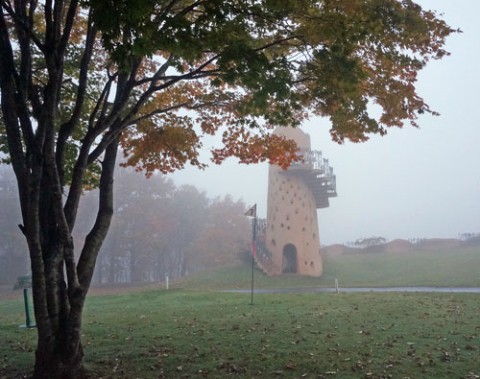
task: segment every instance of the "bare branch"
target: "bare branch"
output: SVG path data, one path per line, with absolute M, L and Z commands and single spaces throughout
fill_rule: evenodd
M 32 41 L 40 50 L 40 51 L 44 51 L 44 45 L 34 32 L 32 25 L 33 25 L 33 18 L 34 8 L 30 10 L 29 23 L 25 24 L 24 20 L 18 15 L 8 2 L 2 0 L 1 4 L 1 8 L 2 6 L 12 18 L 18 26 L 22 28 L 23 30 L 29 37 Z M 31 1 L 31 6 L 36 6 L 36 2 Z
M 93 23 L 89 21 L 84 51 L 80 65 L 79 83 L 78 83 L 76 99 L 75 105 L 69 120 L 61 126 L 58 134 L 56 158 L 57 160 L 57 165 L 61 170 L 61 180 L 64 181 L 63 177 L 65 153 L 65 143 L 79 121 L 85 99 L 88 77 L 88 68 L 92 56 L 96 33 L 96 28 L 92 25 Z
M 59 54 L 63 54 L 69 40 L 70 36 L 74 23 L 74 21 L 78 5 L 78 0 L 71 0 L 69 6 L 66 17 L 65 21 L 65 25 L 60 41 L 58 48 Z M 90 27 L 90 21 L 89 24 Z M 61 23 L 58 24 L 61 25 Z M 88 40 L 88 35 L 87 38 Z

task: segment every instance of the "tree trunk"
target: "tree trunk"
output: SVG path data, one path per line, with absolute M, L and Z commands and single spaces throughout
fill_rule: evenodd
M 34 379 L 74 379 L 83 377 L 82 367 L 83 351 L 80 336 L 82 311 L 86 293 L 78 284 L 69 286 L 65 283 L 65 263 L 62 257 L 66 256 L 64 252 L 67 248 L 57 244 L 43 247 L 43 267 L 32 267 L 32 273 L 34 297 L 34 306 L 38 333 L 37 348 L 35 355 Z M 67 276 L 69 282 L 73 281 Z
M 31 196 L 33 200 L 27 208 L 38 215 L 24 220 L 27 226 L 24 230 L 28 241 L 32 265 L 32 275 L 34 307 L 38 333 L 38 343 L 35 358 L 34 379 L 75 379 L 85 377 L 82 366 L 83 354 L 81 339 L 81 323 L 84 303 L 93 275 L 97 257 L 108 230 L 113 212 L 113 177 L 118 141 L 114 141 L 107 149 L 102 164 L 102 172 L 100 180 L 100 194 L 96 221 L 86 239 L 77 265 L 74 255 L 73 239 L 69 230 L 60 198 L 55 190 L 48 194 L 45 188 L 39 191 L 39 197 Z M 32 186 L 32 194 L 36 188 Z
M 80 379 L 86 377 L 82 366 L 83 354 L 83 350 L 81 344 L 73 346 L 69 341 L 68 335 L 58 335 L 57 338 L 52 338 L 55 342 L 51 343 L 38 339 L 38 344 L 35 356 L 34 379 Z M 71 340 L 76 340 L 76 337 Z M 55 341 L 64 341 L 58 342 Z

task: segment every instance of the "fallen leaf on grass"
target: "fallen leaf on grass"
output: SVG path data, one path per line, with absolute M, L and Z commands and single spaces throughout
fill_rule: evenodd
M 440 358 L 441 361 L 444 362 L 450 362 L 451 358 L 450 360 L 450 354 L 448 352 L 444 352 Z
M 244 373 L 246 372 L 246 368 L 229 362 L 222 362 L 218 367 L 218 369 L 223 369 L 227 371 L 229 373 Z
M 295 370 L 297 366 L 296 363 L 292 362 L 288 362 L 284 365 L 284 369 L 289 370 Z
M 326 374 L 324 375 L 331 376 L 337 375 L 337 371 L 328 371 L 324 373 Z

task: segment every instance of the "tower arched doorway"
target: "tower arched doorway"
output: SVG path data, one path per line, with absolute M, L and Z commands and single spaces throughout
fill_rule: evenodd
M 296 273 L 297 271 L 297 250 L 295 246 L 295 245 L 289 243 L 284 246 L 283 251 L 283 255 L 282 272 L 285 273 Z

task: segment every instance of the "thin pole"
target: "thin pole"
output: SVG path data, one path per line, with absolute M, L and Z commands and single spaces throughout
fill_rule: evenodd
M 251 280 L 251 303 L 249 304 L 253 305 L 254 289 L 254 257 L 252 254 L 252 263 Z
M 255 212 L 253 224 L 252 251 L 252 255 L 251 284 L 251 305 L 253 305 L 254 289 L 254 268 L 256 252 L 256 223 L 257 225 L 256 209 Z

